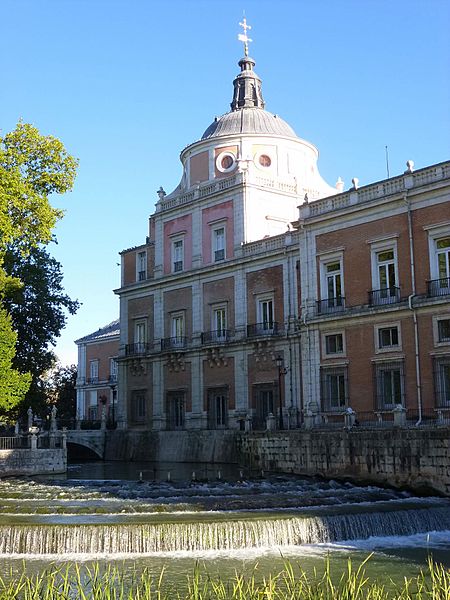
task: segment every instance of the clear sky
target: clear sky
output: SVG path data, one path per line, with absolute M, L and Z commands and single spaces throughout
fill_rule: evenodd
M 180 150 L 198 139 L 215 116 L 228 112 L 232 94 L 232 80 L 239 71 L 237 64 L 244 51 L 237 38 L 244 8 L 251 31 L 250 55 L 257 61 L 255 69 L 262 80 L 266 108 L 286 120 L 300 136 L 316 145 L 320 151 L 319 171 L 332 186 L 341 175 L 347 189 L 356 176 L 362 185 L 386 178 L 385 145 L 389 148 L 390 176 L 402 173 L 407 159 L 413 159 L 417 168 L 450 159 L 450 0 L 276 0 L 0 0 L 0 127 L 4 133 L 12 129 L 20 118 L 61 139 L 69 151 L 81 160 L 74 192 L 52 201 L 66 210 L 66 216 L 57 228 L 58 245 L 49 249 L 63 265 L 65 290 L 83 303 L 77 315 L 70 318 L 56 350 L 63 363 L 77 362 L 75 340 L 118 318 L 118 299 L 111 291 L 119 285 L 118 251 L 145 241 L 148 215 L 152 213 L 160 184 L 169 194 L 181 178 Z

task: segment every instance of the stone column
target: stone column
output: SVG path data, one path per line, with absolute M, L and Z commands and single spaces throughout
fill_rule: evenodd
M 127 392 L 128 367 L 127 363 L 123 361 L 118 361 L 118 381 L 117 406 L 116 408 L 117 412 L 116 421 L 117 419 L 117 429 L 126 429 L 128 420 L 127 415 L 128 411 L 127 400 L 128 395 Z
M 106 408 L 104 404 L 103 404 L 101 412 L 101 431 L 106 431 Z
M 397 404 L 395 408 L 393 409 L 394 421 L 394 426 L 399 427 L 406 427 L 407 423 L 406 418 L 406 410 L 404 406 L 400 404 Z
M 276 429 L 276 417 L 271 413 L 268 414 L 266 421 L 266 429 L 269 431 L 275 431 Z

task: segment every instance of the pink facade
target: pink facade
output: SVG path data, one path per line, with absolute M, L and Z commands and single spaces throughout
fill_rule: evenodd
M 168 274 L 174 271 L 173 266 L 173 245 L 175 240 L 182 240 L 183 246 L 183 268 L 180 270 L 187 270 L 192 268 L 192 215 L 188 214 L 171 220 L 164 223 L 164 273 Z
M 233 201 L 228 201 L 208 208 L 205 208 L 202 212 L 202 250 L 203 264 L 209 264 L 214 262 L 212 236 L 213 231 L 216 226 L 223 226 L 225 230 L 225 238 L 226 258 L 233 258 L 234 229 L 233 206 Z

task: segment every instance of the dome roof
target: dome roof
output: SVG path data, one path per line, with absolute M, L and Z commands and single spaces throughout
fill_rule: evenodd
M 298 137 L 293 129 L 281 118 L 261 108 L 251 107 L 249 108 L 243 108 L 229 112 L 216 119 L 205 131 L 202 136 L 202 140 L 221 136 L 225 136 L 235 134 L 250 134 L 273 135 L 288 137 Z

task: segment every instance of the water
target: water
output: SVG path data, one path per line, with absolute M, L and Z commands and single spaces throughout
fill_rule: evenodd
M 118 562 L 127 570 L 133 565 L 157 573 L 165 565 L 171 578 L 179 578 L 191 572 L 195 561 L 201 561 L 210 573 L 231 576 L 237 570 L 249 573 L 256 567 L 262 575 L 280 570 L 286 556 L 307 570 L 319 567 L 325 556 L 330 555 L 335 569 L 342 569 L 349 555 L 357 562 L 374 551 L 368 569 L 375 575 L 391 575 L 399 580 L 403 577 L 417 574 L 430 553 L 438 560 L 450 567 L 450 500 L 434 497 L 420 498 L 406 492 L 291 476 L 243 473 L 234 465 L 195 465 L 103 462 L 71 465 L 66 478 L 3 479 L 0 483 L 0 575 L 21 570 L 23 559 L 29 571 L 40 571 L 54 561 L 99 561 L 103 564 Z

